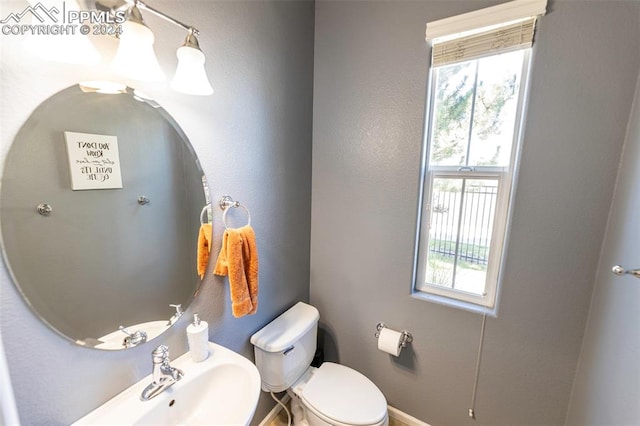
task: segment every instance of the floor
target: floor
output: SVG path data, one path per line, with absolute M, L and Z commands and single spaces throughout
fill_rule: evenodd
M 288 424 L 287 414 L 286 414 L 285 410 L 281 410 L 278 415 L 268 426 L 287 426 Z M 286 405 L 289 406 L 289 404 Z

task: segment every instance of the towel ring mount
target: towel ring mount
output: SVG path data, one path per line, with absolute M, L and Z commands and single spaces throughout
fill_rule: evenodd
M 223 211 L 229 208 L 230 207 L 240 207 L 240 202 L 236 201 L 234 201 L 232 197 L 228 195 L 223 195 L 225 196 L 222 196 L 219 202 L 220 207 Z
M 238 201 L 234 201 L 233 198 L 228 195 L 224 195 L 219 202 L 220 207 L 223 211 L 222 219 L 225 229 L 230 229 L 229 228 L 226 222 L 226 217 L 229 210 L 231 210 L 231 207 L 236 208 L 240 207 L 246 212 L 247 216 L 247 225 L 245 226 L 250 226 L 251 222 L 251 215 L 247 207 L 243 205 Z

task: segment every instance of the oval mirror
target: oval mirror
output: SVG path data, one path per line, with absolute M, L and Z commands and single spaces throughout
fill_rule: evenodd
M 0 195 L 0 225 L 5 259 L 17 288 L 38 317 L 57 332 L 80 345 L 107 350 L 130 347 L 152 339 L 170 327 L 192 300 L 200 282 L 196 267 L 196 252 L 201 212 L 208 201 L 206 181 L 198 160 L 186 136 L 172 117 L 155 102 L 124 87 L 120 94 L 101 94 L 81 86 L 73 86 L 50 97 L 35 110 L 19 131 L 6 159 Z

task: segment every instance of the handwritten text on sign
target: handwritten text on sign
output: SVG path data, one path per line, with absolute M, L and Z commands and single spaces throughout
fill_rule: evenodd
M 110 189 L 122 188 L 122 182 L 117 137 L 113 136 L 81 133 L 64 131 L 69 161 L 72 190 Z

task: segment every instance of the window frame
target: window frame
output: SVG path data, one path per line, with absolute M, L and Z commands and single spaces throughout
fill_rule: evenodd
M 436 73 L 439 67 L 430 67 L 428 75 L 428 85 L 423 137 L 417 221 L 412 288 L 411 293 L 413 297 L 463 309 L 469 311 L 497 316 L 505 260 L 513 207 L 513 202 L 517 180 L 525 122 L 531 67 L 532 47 L 524 49 L 513 133 L 510 159 L 508 167 L 484 166 L 452 166 L 430 165 L 431 143 L 434 122 L 435 98 L 437 80 Z M 431 218 L 431 201 L 433 194 L 433 181 L 440 177 L 462 179 L 495 179 L 498 183 L 498 188 L 485 283 L 485 293 L 481 295 L 427 283 L 426 278 L 429 248 L 429 234 Z

